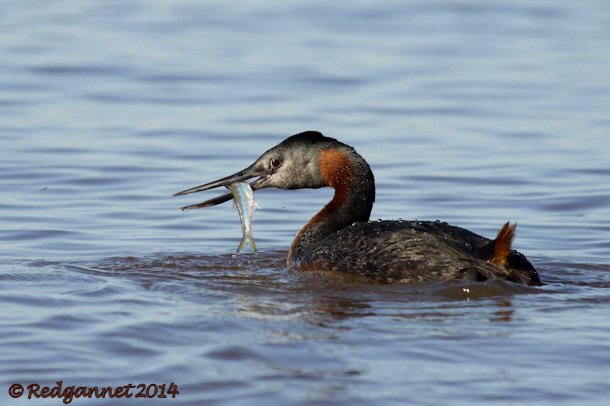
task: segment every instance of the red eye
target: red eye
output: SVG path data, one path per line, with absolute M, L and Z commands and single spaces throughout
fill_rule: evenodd
M 279 168 L 282 164 L 282 160 L 277 158 L 272 158 L 270 161 L 270 163 L 271 167 L 275 169 Z

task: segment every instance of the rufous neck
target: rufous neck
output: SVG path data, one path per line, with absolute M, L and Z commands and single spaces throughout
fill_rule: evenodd
M 297 235 L 291 246 L 288 258 L 288 267 L 296 267 L 304 258 L 308 250 L 330 235 L 356 222 L 365 222 L 369 220 L 370 215 L 375 198 L 375 191 L 374 178 L 369 166 L 363 158 L 351 149 L 329 149 L 321 151 L 319 165 L 321 174 L 327 185 L 333 187 L 335 191 L 333 199 L 304 226 Z

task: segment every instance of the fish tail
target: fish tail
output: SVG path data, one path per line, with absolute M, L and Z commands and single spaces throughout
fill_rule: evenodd
M 244 236 L 241 241 L 237 249 L 236 253 L 239 253 L 243 248 L 244 247 L 247 240 L 247 236 Z
M 257 250 L 255 242 L 251 235 L 248 237 L 249 243 L 251 247 L 256 254 Z
M 255 253 L 257 250 L 255 242 L 252 236 L 250 235 L 244 235 L 237 249 L 237 253 L 238 253 L 243 249 L 246 244 L 246 242 L 249 242 L 249 244 Z

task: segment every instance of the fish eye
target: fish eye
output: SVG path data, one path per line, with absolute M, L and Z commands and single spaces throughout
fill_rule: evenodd
M 283 161 L 281 159 L 277 158 L 274 158 L 270 159 L 270 165 L 273 169 L 277 169 L 278 168 L 282 165 Z

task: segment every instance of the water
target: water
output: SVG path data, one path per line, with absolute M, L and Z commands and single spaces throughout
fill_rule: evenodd
M 334 4 L 313 1 L 236 3 L 160 1 L 59 1 L 1 5 L 0 68 L 0 380 L 2 404 L 29 404 L 27 400 L 11 400 L 6 391 L 11 384 L 114 386 L 175 382 L 181 391 L 172 404 L 604 404 L 610 392 L 610 292 L 610 191 L 610 113 L 610 9 L 604 1 L 567 2 L 401 1 Z M 242 235 L 237 214 L 230 204 L 183 214 L 176 208 L 215 196 L 214 191 L 172 199 L 172 193 L 241 170 L 265 150 L 290 135 L 312 128 L 354 146 L 370 163 L 379 186 L 372 218 L 441 219 L 491 238 L 508 218 L 519 223 L 515 245 L 535 264 L 547 286 L 532 289 L 503 282 L 407 285 L 382 285 L 341 275 L 287 271 L 286 251 L 297 230 L 332 196 L 332 190 L 259 191 L 254 233 L 260 254 L 232 255 Z M 131 404 L 136 399 L 77 400 L 74 404 Z M 61 404 L 59 399 L 38 399 L 31 404 Z

